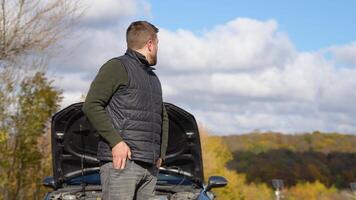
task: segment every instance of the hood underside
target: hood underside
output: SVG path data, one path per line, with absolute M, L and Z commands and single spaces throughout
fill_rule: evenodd
M 52 151 L 54 184 L 56 188 L 62 187 L 63 183 L 66 183 L 73 178 L 89 174 L 98 173 L 99 169 L 99 163 L 96 157 L 98 141 L 100 136 L 83 113 L 81 108 L 83 103 L 77 103 L 71 105 L 55 114 L 52 118 Z M 203 182 L 203 170 L 201 148 L 198 128 L 194 116 L 182 109 L 170 103 L 165 103 L 169 118 L 169 131 L 168 146 L 166 154 L 166 160 L 162 167 L 167 168 L 172 168 L 185 171 L 193 175 L 198 181 Z

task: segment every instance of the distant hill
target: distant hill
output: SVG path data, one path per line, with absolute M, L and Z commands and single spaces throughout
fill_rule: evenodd
M 255 132 L 248 134 L 238 135 L 222 136 L 223 140 L 228 146 L 232 152 L 237 151 L 250 151 L 256 153 L 267 151 L 273 149 L 282 149 L 280 148 L 288 149 L 292 151 L 302 152 L 305 151 L 316 151 L 325 153 L 334 152 L 347 152 L 356 153 L 356 135 L 349 135 L 337 133 L 324 133 L 316 131 L 312 133 L 298 134 L 284 134 L 276 132 L 265 132 L 263 133 Z
M 356 182 L 356 135 L 348 135 L 336 133 L 327 133 L 317 132 L 293 135 L 271 132 L 260 133 L 255 132 L 250 134 L 238 135 L 222 136 L 223 141 L 228 147 L 233 155 L 233 160 L 228 163 L 228 168 L 233 169 L 240 173 L 245 173 L 247 181 L 258 183 L 264 182 L 270 184 L 271 179 L 276 178 L 284 179 L 286 186 L 291 186 L 295 185 L 299 182 L 311 182 L 318 180 L 327 186 L 334 186 L 338 188 L 345 188 L 349 187 L 349 182 Z

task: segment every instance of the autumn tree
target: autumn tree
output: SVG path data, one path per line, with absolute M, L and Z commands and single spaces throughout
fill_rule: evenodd
M 286 193 L 286 199 L 289 200 L 297 200 L 301 199 L 316 200 L 335 200 L 336 195 L 341 196 L 341 195 L 336 194 L 337 192 L 338 191 L 334 188 L 328 188 L 318 181 L 317 181 L 313 183 L 300 183 L 296 185 L 296 186 L 289 189 Z
M 82 12 L 79 0 L 0 0 L 0 127 L 0 199 L 42 199 L 43 189 L 41 182 L 44 174 L 48 174 L 50 167 L 48 163 L 49 155 L 48 146 L 48 127 L 49 119 L 56 110 L 61 99 L 61 91 L 53 86 L 51 81 L 46 76 L 47 58 L 54 49 L 59 46 L 58 42 L 70 33 L 70 28 L 75 24 Z
M 25 55 L 41 55 L 66 35 L 68 30 L 73 24 L 77 18 L 79 13 L 79 1 L 59 0 L 50 0 L 46 1 L 40 0 L 1 0 L 0 19 L 0 61 L 3 66 L 5 61 L 15 63 Z
M 42 199 L 40 195 L 42 190 L 41 183 L 45 170 L 48 174 L 48 165 L 41 161 L 46 158 L 43 150 L 40 145 L 41 139 L 48 125 L 48 120 L 53 113 L 57 110 L 60 99 L 60 92 L 52 86 L 43 73 L 38 72 L 33 76 L 24 79 L 21 84 L 17 100 L 18 107 L 12 117 L 12 125 L 11 129 L 17 132 L 10 133 L 2 149 L 6 151 L 6 156 L 2 160 L 2 166 L 1 177 L 4 182 L 1 188 L 4 199 Z
M 223 176 L 228 179 L 228 185 L 223 188 L 212 189 L 217 196 L 217 200 L 246 200 L 265 199 L 263 200 L 273 199 L 273 195 L 272 191 L 264 184 L 247 184 L 245 180 L 246 180 L 245 175 L 236 173 L 234 170 L 230 170 L 225 166 L 232 158 L 232 154 L 229 150 L 227 146 L 223 142 L 221 137 L 209 135 L 205 129 L 200 127 L 200 134 L 202 147 L 204 168 L 204 177 L 208 178 L 210 176 L 214 175 L 218 175 Z

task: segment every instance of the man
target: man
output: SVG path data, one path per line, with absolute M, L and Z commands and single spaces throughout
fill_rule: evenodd
M 100 138 L 97 157 L 101 164 L 100 173 L 103 195 L 103 200 L 130 200 L 134 199 L 141 200 L 147 200 L 154 196 L 154 190 L 160 165 L 165 158 L 168 138 L 168 116 L 163 104 L 161 86 L 152 66 L 157 63 L 158 40 L 157 36 L 158 28 L 146 21 L 136 21 L 129 26 L 126 33 L 127 49 L 125 55 L 107 61 L 100 69 L 91 85 L 83 106 L 83 111 L 89 120 L 99 133 Z

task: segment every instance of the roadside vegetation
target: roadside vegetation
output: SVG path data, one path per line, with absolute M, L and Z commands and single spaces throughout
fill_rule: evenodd
M 203 128 L 201 128 L 201 135 L 203 154 L 203 158 L 205 169 L 205 178 L 214 175 L 221 175 L 226 177 L 229 181 L 229 186 L 222 189 L 214 189 L 218 199 L 247 199 L 251 200 L 260 199 L 275 199 L 274 189 L 271 183 L 272 179 L 282 179 L 284 184 L 282 192 L 282 199 L 297 200 L 339 200 L 352 199 L 356 198 L 350 191 L 349 184 L 356 181 L 356 136 L 333 133 L 323 133 L 319 132 L 299 134 L 294 135 L 270 132 L 262 133 L 256 132 L 240 135 L 222 136 L 222 137 L 210 134 Z

